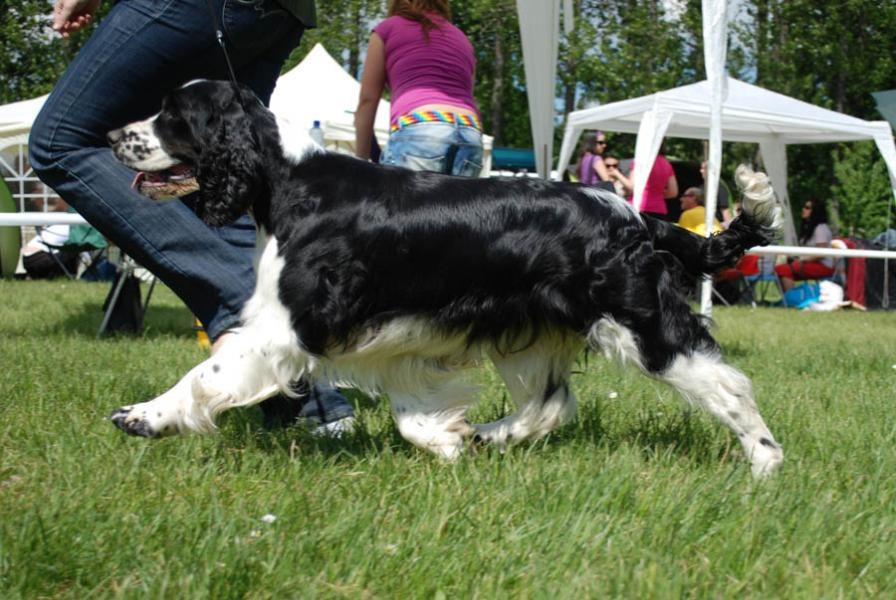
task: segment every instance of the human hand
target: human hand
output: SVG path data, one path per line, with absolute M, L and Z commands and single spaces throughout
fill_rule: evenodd
M 52 28 L 64 37 L 68 37 L 72 33 L 88 25 L 92 19 L 98 8 L 101 0 L 56 0 L 53 13 L 53 17 Z

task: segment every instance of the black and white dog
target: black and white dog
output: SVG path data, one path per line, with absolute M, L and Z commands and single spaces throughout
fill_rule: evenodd
M 214 429 L 214 416 L 228 408 L 255 404 L 280 391 L 304 374 L 388 395 L 397 426 L 406 440 L 449 459 L 461 453 L 466 437 L 503 446 L 542 436 L 574 418 L 576 402 L 569 384 L 572 364 L 585 348 L 600 349 L 675 387 L 686 399 L 707 409 L 738 436 L 757 477 L 771 472 L 782 462 L 783 453 L 758 412 L 747 376 L 723 362 L 718 345 L 673 284 L 668 264 L 677 263 L 690 274 L 710 273 L 735 261 L 747 248 L 764 243 L 778 211 L 766 176 L 743 169 L 738 176 L 747 185 L 744 212 L 724 233 L 707 239 L 639 214 L 614 194 L 577 185 L 530 179 L 467 179 L 376 165 L 322 150 L 303 133 L 292 133 L 248 91 L 223 82 L 198 81 L 170 93 L 157 115 L 108 134 L 115 154 L 123 163 L 163 181 L 166 169 L 193 167 L 199 187 L 196 213 L 210 225 L 224 225 L 250 209 L 258 225 L 260 254 L 256 288 L 243 313 L 242 330 L 222 350 L 193 369 L 169 391 L 150 401 L 117 409 L 111 420 L 129 434 L 152 436 Z M 517 412 L 490 424 L 470 425 L 465 415 L 475 393 L 461 375 L 487 356 L 506 383 Z

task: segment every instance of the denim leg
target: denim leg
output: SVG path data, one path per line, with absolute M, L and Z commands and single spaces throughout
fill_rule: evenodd
M 206 327 L 212 339 L 238 321 L 240 311 L 255 285 L 252 258 L 256 232 L 247 216 L 229 228 L 211 228 L 202 223 L 189 207 L 189 200 L 158 203 L 141 196 L 130 188 L 135 173 L 115 160 L 105 140 L 105 132 L 157 112 L 163 96 L 172 88 L 197 77 L 227 78 L 226 65 L 215 37 L 205 0 L 124 0 L 117 2 L 64 73 L 33 125 L 30 142 L 31 162 L 38 175 L 101 232 L 172 288 Z M 302 24 L 287 15 L 275 13 L 273 0 L 247 2 L 213 1 L 233 42 L 229 47 L 237 71 L 266 103 L 274 87 L 279 67 L 301 38 Z

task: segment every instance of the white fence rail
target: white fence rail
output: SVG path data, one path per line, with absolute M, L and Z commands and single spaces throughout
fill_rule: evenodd
M 23 212 L 21 213 L 0 213 L 0 226 L 44 226 L 58 224 L 78 225 L 87 224 L 87 221 L 80 215 L 74 213 L 58 212 Z

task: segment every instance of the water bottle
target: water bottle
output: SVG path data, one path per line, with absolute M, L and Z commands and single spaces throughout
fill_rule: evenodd
M 324 135 L 323 131 L 320 125 L 320 120 L 314 120 L 312 128 L 309 129 L 309 134 L 312 140 L 320 146 L 325 148 Z

